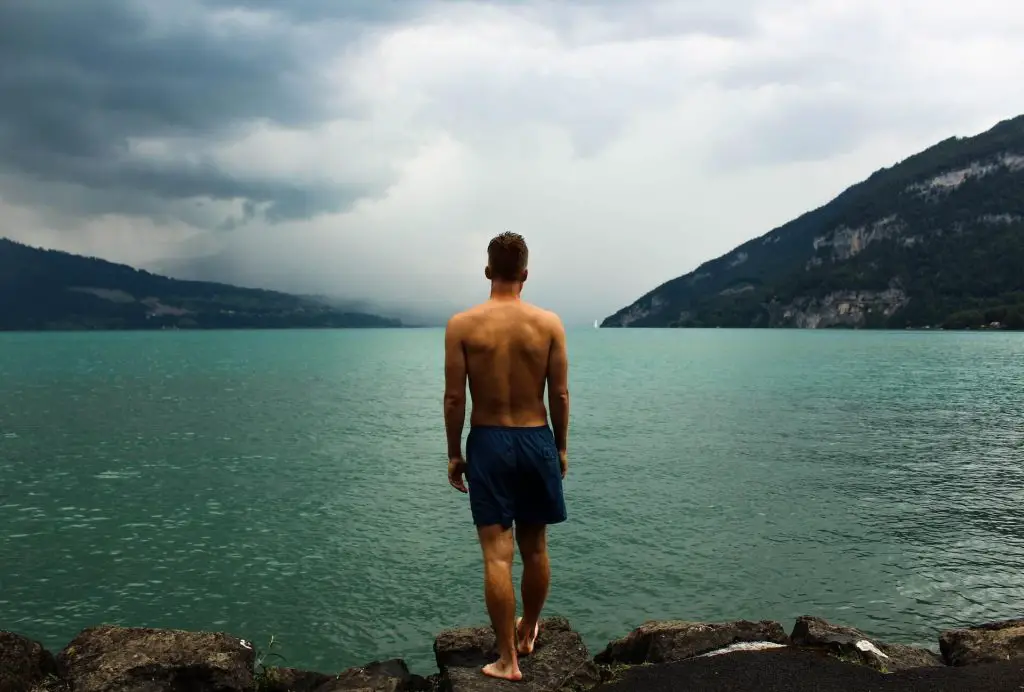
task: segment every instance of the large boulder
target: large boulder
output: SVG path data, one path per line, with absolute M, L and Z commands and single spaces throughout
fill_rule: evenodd
M 255 656 L 251 644 L 226 634 L 107 626 L 84 629 L 59 655 L 57 661 L 76 692 L 251 692 L 254 685 L 253 669 Z
M 790 639 L 795 646 L 822 650 L 847 661 L 861 663 L 883 672 L 893 672 L 915 668 L 944 666 L 944 662 L 939 655 L 926 649 L 875 641 L 859 629 L 833 624 L 817 617 L 803 616 L 797 619 Z
M 7 631 L 0 631 L 0 692 L 27 692 L 45 687 L 48 682 L 57 681 L 58 670 L 54 657 L 40 643 Z
M 633 630 L 624 638 L 611 642 L 594 660 L 603 665 L 629 665 L 670 663 L 689 659 L 742 643 L 768 643 L 785 645 L 790 642 L 781 625 L 773 621 L 742 621 L 719 623 L 709 623 L 682 621 L 650 621 Z
M 942 633 L 939 642 L 942 655 L 949 664 L 955 666 L 973 665 L 1001 661 L 1024 659 L 1024 618 L 1004 621 L 987 623 L 975 627 L 949 630 Z
M 556 617 L 543 619 L 533 653 L 519 658 L 523 679 L 514 683 L 487 677 L 480 671 L 483 666 L 497 659 L 494 634 L 490 627 L 467 628 L 447 630 L 438 635 L 434 643 L 434 653 L 441 674 L 439 682 L 441 689 L 453 692 L 467 692 L 505 689 L 526 692 L 553 692 L 568 687 L 579 691 L 595 687 L 600 681 L 598 668 L 593 662 L 580 635 L 574 631 L 566 619 Z

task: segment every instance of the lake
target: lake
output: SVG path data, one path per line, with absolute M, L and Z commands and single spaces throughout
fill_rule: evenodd
M 433 672 L 432 637 L 442 628 L 486 623 L 480 556 L 466 498 L 447 486 L 442 404 L 442 330 L 58 333 L 0 335 L 0 627 L 34 637 L 57 651 L 82 628 L 102 623 L 229 631 L 264 648 L 272 635 L 289 665 L 331 671 L 387 657 L 404 657 L 417 673 Z M 551 530 L 553 588 L 546 613 L 565 615 L 584 636 L 593 653 L 647 619 L 779 619 L 788 630 L 798 615 L 812 614 L 864 629 L 884 640 L 935 646 L 939 629 L 1020 615 L 1024 602 L 1024 334 L 986 333 L 582 329 L 569 331 L 572 409 L 567 500 L 570 521 Z

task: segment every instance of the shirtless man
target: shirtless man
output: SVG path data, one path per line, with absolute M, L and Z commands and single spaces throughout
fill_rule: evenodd
M 490 241 L 485 276 L 492 282 L 489 300 L 451 318 L 446 328 L 444 415 L 448 446 L 448 474 L 450 485 L 469 496 L 472 516 L 483 552 L 486 604 L 496 637 L 500 659 L 482 668 L 485 675 L 511 680 L 522 680 L 517 657 L 531 653 L 539 630 L 540 614 L 548 593 L 550 573 L 545 526 L 567 520 L 562 485 L 567 469 L 567 443 L 569 408 L 568 371 L 565 331 L 557 315 L 522 301 L 520 295 L 527 276 L 528 249 L 520 235 L 506 232 Z M 514 554 L 512 524 L 524 564 L 522 582 L 523 617 L 515 619 L 516 606 L 511 571 Z M 472 400 L 471 427 L 463 458 L 461 440 L 465 417 L 467 376 Z M 546 383 L 552 426 L 543 400 Z

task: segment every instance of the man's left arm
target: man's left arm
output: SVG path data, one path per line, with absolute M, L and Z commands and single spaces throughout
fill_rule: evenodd
M 464 346 L 457 318 L 453 317 L 448 323 L 445 334 L 445 373 L 444 416 L 449 460 L 462 459 L 462 434 L 465 421 L 467 368 Z

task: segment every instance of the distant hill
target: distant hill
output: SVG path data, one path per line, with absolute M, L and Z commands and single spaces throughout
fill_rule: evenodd
M 123 265 L 57 251 L 38 249 L 0 238 L 0 330 L 215 328 L 319 328 L 400 327 L 400 321 L 365 313 L 340 310 L 322 302 L 273 291 L 243 288 L 218 283 L 176 280 Z
M 295 283 L 295 288 L 279 284 L 279 289 L 343 311 L 378 315 L 397 320 L 405 327 L 443 327 L 452 314 L 461 310 L 462 306 L 422 300 L 421 296 L 409 295 L 401 299 L 381 299 L 371 286 L 363 288 L 370 294 L 361 296 L 341 295 L 330 293 L 308 293 L 308 283 L 299 278 Z M 156 261 L 142 267 L 154 273 L 185 280 L 209 281 L 213 280 L 245 286 L 252 280 L 252 273 L 240 268 L 228 253 L 222 251 L 218 253 L 184 258 L 169 258 Z
M 970 138 L 951 138 L 874 175 L 843 192 L 831 202 L 658 287 L 604 320 L 602 327 L 735 327 L 972 328 L 990 325 L 1024 330 L 1024 115 Z

